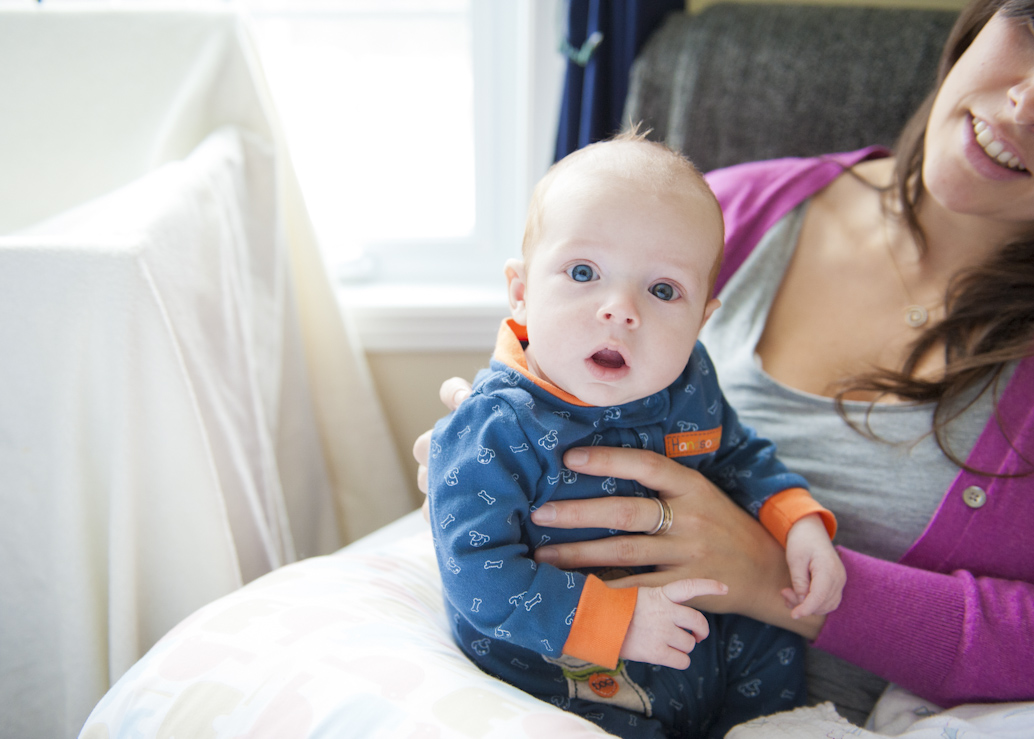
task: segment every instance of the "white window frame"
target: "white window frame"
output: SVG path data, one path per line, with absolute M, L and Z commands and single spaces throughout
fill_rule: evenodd
M 473 22 L 475 121 L 476 228 L 472 239 L 450 243 L 397 245 L 370 256 L 370 268 L 339 286 L 339 297 L 367 352 L 487 350 L 493 345 L 499 322 L 509 312 L 503 278 L 503 264 L 508 257 L 519 256 L 524 219 L 531 190 L 552 162 L 564 68 L 563 57 L 557 52 L 560 0 L 473 0 Z

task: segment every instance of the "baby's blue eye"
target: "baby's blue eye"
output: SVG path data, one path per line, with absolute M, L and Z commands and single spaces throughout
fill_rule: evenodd
M 671 285 L 667 283 L 659 283 L 650 287 L 649 290 L 653 295 L 664 301 L 669 301 L 674 299 L 678 294 L 675 288 Z
M 571 267 L 567 271 L 568 275 L 576 282 L 587 282 L 596 279 L 596 274 L 594 269 L 590 266 L 586 264 L 578 264 Z

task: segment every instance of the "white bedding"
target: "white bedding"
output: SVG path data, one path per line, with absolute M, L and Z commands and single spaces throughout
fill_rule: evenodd
M 87 720 L 80 739 L 111 739 L 115 737 L 399 737 L 572 737 L 605 735 L 599 728 L 481 673 L 453 645 L 444 618 L 439 580 L 430 534 L 417 512 L 337 553 L 286 566 L 197 611 L 166 636 L 109 691 Z M 879 737 L 900 736 L 910 739 L 1009 739 L 1034 736 L 1034 704 L 961 707 L 944 712 L 896 688 L 880 699 L 872 732 L 849 724 L 828 704 L 750 722 L 729 733 L 734 739 Z
M 390 538 L 287 566 L 203 608 L 174 629 L 113 687 L 88 720 L 80 737 L 94 739 L 113 737 L 296 737 L 455 736 L 492 737 L 604 735 L 598 728 L 480 673 L 453 645 L 444 620 L 439 582 L 429 532 L 425 529 L 393 542 Z
M 275 157 L 266 140 L 231 125 L 214 131 L 184 160 L 167 164 L 119 189 L 15 234 L 0 236 L 0 388 L 0 487 L 4 512 L 0 534 L 0 735 L 28 739 L 72 735 L 110 685 L 168 630 L 198 608 L 289 561 L 339 549 L 332 492 L 326 477 L 308 389 L 299 379 L 304 370 L 278 210 L 268 203 L 275 191 Z
M 232 2 L 180 9 L 83 2 L 0 4 L 0 141 L 0 510 L 0 738 L 49 739 L 74 735 L 108 688 L 172 627 L 197 609 L 290 561 L 329 552 L 403 515 L 413 504 L 362 354 L 342 316 L 283 143 L 248 26 Z

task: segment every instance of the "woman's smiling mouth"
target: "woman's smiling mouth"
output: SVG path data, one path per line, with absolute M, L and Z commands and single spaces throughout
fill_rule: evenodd
M 1020 158 L 1012 152 L 1006 149 L 1005 145 L 995 137 L 988 123 L 974 116 L 972 120 L 975 139 L 986 154 L 1000 165 L 1014 171 L 1026 171 L 1026 167 Z

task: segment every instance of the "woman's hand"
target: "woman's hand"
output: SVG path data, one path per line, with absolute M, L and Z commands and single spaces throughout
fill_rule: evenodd
M 444 381 L 440 388 L 440 399 L 450 412 L 456 409 L 463 400 L 471 393 L 472 386 L 466 379 L 454 377 Z M 433 429 L 428 429 L 415 440 L 412 454 L 418 463 L 418 471 L 417 482 L 419 490 L 426 495 L 428 491 L 427 481 L 430 440 Z M 429 520 L 429 506 L 426 497 L 422 509 L 425 520 Z
M 624 586 L 655 586 L 687 578 L 710 578 L 728 584 L 728 596 L 693 599 L 692 606 L 714 612 L 738 613 L 815 638 L 824 620 L 820 615 L 793 620 L 780 592 L 791 585 L 783 549 L 761 525 L 698 472 L 652 452 L 626 448 L 592 447 L 569 450 L 564 457 L 565 467 L 583 474 L 634 480 L 657 492 L 673 508 L 673 525 L 666 534 L 657 536 L 622 536 L 590 541 L 547 546 L 536 550 L 535 559 L 566 569 L 600 566 L 654 566 L 657 571 L 612 582 Z M 531 515 L 537 525 L 569 529 L 598 527 L 645 533 L 657 526 L 658 506 L 651 500 L 629 496 L 545 503 Z

